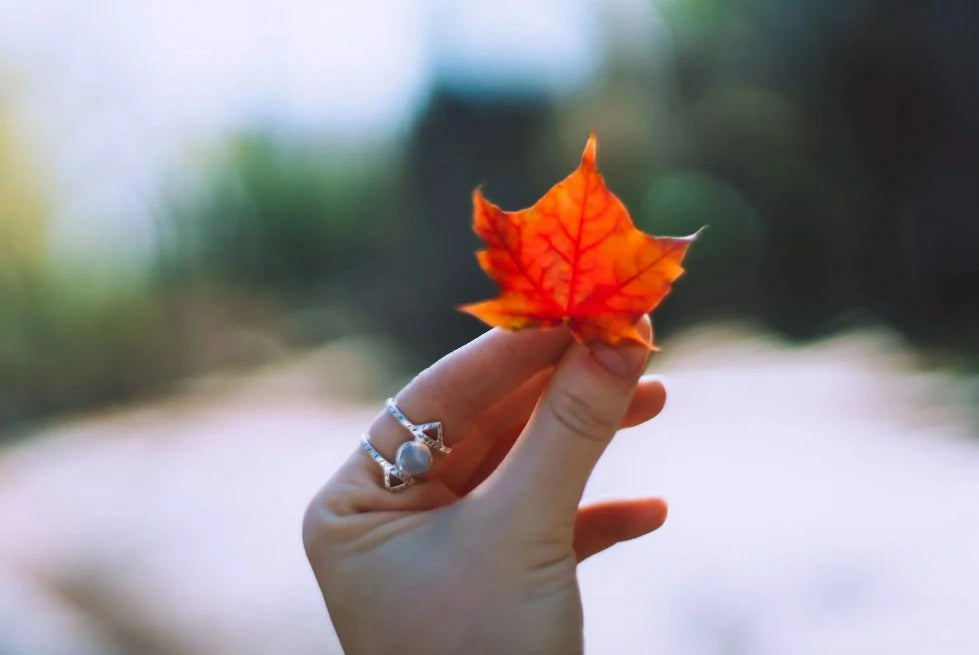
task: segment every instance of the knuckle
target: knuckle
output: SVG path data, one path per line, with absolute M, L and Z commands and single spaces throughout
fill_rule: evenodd
M 597 404 L 594 399 L 579 391 L 568 389 L 557 389 L 551 397 L 551 411 L 556 421 L 566 430 L 575 436 L 588 440 L 604 444 L 610 439 L 615 427 L 615 422 L 612 417 Z
M 308 554 L 320 550 L 329 543 L 329 528 L 331 521 L 330 514 L 321 501 L 318 495 L 310 502 L 305 511 L 302 523 L 302 537 L 304 546 Z
M 302 538 L 307 553 L 327 551 L 344 538 L 344 523 L 343 519 L 344 509 L 343 495 L 331 484 L 327 484 L 309 503 L 304 514 L 302 524 Z

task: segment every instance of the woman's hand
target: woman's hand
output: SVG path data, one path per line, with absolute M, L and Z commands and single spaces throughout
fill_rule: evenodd
M 573 341 L 565 329 L 508 332 L 494 330 L 439 361 L 412 381 L 396 398 L 397 405 L 413 423 L 442 421 L 450 455 L 435 455 L 436 462 L 424 480 L 398 493 L 386 491 L 379 466 L 359 446 L 311 502 L 303 525 L 304 544 L 341 642 L 349 654 L 574 653 L 582 651 L 582 612 L 576 576 L 577 562 L 618 542 L 645 534 L 664 523 L 667 509 L 662 499 L 643 499 L 577 507 L 592 469 L 619 426 L 636 425 L 657 415 L 666 400 L 660 382 L 639 377 L 647 361 L 646 349 L 635 345 L 614 348 L 600 343 L 589 348 Z M 397 447 L 412 435 L 387 412 L 382 412 L 369 429 L 370 441 L 392 463 Z

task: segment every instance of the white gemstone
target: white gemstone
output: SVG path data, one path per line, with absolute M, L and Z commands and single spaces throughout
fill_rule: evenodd
M 396 454 L 396 464 L 399 469 L 412 476 L 420 475 L 426 472 L 431 468 L 432 460 L 432 456 L 428 446 L 419 441 L 410 441 L 401 445 Z

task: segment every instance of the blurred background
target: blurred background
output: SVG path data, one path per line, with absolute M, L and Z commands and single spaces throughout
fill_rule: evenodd
M 685 234 L 710 225 L 687 258 L 688 273 L 654 317 L 663 352 L 650 367 L 667 378 L 672 400 L 661 420 L 622 434 L 597 472 L 588 497 L 664 493 L 674 509 L 662 533 L 603 554 L 581 568 L 589 653 L 973 653 L 979 651 L 979 134 L 979 5 L 948 0 L 565 0 L 300 2 L 0 0 L 0 654 L 339 653 L 301 547 L 298 528 L 305 502 L 346 454 L 381 400 L 419 368 L 484 331 L 454 306 L 496 293 L 473 259 L 470 194 L 477 185 L 505 209 L 526 207 L 575 167 L 589 130 L 598 128 L 600 167 L 641 228 L 657 234 Z

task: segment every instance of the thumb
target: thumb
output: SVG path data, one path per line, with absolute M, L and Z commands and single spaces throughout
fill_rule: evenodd
M 614 347 L 604 343 L 585 344 L 573 343 L 558 364 L 550 382 L 526 428 L 495 475 L 487 482 L 505 505 L 519 508 L 531 521 L 538 522 L 546 515 L 569 526 L 573 525 L 581 495 L 592 470 L 621 423 L 635 391 L 639 377 L 645 367 L 649 352 L 646 346 L 630 343 Z M 644 317 L 637 327 L 642 336 L 651 332 L 648 318 Z

